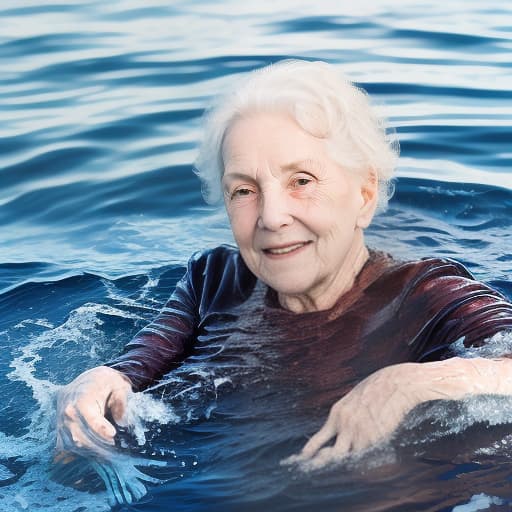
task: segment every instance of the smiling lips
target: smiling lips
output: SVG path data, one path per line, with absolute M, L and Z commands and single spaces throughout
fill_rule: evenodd
M 263 252 L 269 255 L 277 256 L 284 255 L 294 252 L 311 243 L 311 241 L 304 242 L 299 242 L 287 245 L 282 245 L 278 247 L 269 248 L 263 249 Z

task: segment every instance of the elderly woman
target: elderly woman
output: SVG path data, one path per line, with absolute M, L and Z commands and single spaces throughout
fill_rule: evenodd
M 323 427 L 311 437 L 297 458 L 319 465 L 366 448 L 390 436 L 408 412 L 423 401 L 456 400 L 476 394 L 512 394 L 512 361 L 506 358 L 460 358 L 454 348 L 481 346 L 498 333 L 512 328 L 512 306 L 498 292 L 477 281 L 456 261 L 435 258 L 401 263 L 388 255 L 368 249 L 363 236 L 377 209 L 384 209 L 397 153 L 364 93 L 339 75 L 336 69 L 323 62 L 285 61 L 254 72 L 209 113 L 196 167 L 209 201 L 224 200 L 237 247 L 222 246 L 193 256 L 181 281 L 160 314 L 127 345 L 123 354 L 107 365 L 88 370 L 60 391 L 58 447 L 89 446 L 94 435 L 114 444 L 115 423 L 122 423 L 128 391 L 142 391 L 179 366 L 221 325 L 224 348 L 233 343 L 237 351 L 246 351 L 256 338 L 268 340 L 264 348 L 287 339 L 289 368 L 282 368 L 283 375 L 292 370 L 303 388 L 322 384 L 332 407 Z M 246 331 L 246 349 L 236 335 Z

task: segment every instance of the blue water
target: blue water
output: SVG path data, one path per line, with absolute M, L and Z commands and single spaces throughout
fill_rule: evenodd
M 368 90 L 400 137 L 402 152 L 395 195 L 387 212 L 376 219 L 368 234 L 368 243 L 404 259 L 439 254 L 463 261 L 476 275 L 512 297 L 512 8 L 507 0 L 345 2 L 276 0 L 272 2 L 198 1 L 38 1 L 4 0 L 0 7 L 0 312 L 0 390 L 3 398 L 0 419 L 0 510 L 5 511 L 97 512 L 110 510 L 111 495 L 83 460 L 73 468 L 88 473 L 87 485 L 77 488 L 52 476 L 53 402 L 55 390 L 85 369 L 111 358 L 163 305 L 192 251 L 232 241 L 224 213 L 203 204 L 197 180 L 191 170 L 203 109 L 237 75 L 285 57 L 329 60 Z M 305 475 L 279 465 L 279 460 L 297 450 L 305 441 L 306 424 L 287 429 L 280 410 L 250 410 L 247 417 L 212 416 L 219 382 L 214 371 L 199 378 L 201 392 L 182 402 L 180 416 L 164 421 L 156 403 L 148 403 L 142 446 L 128 436 L 116 469 L 130 477 L 136 455 L 144 472 L 166 482 L 147 486 L 148 494 L 136 505 L 121 505 L 118 510 L 156 511 L 297 510 L 455 510 L 509 509 L 512 497 L 510 424 L 491 431 L 470 421 L 468 411 L 459 412 L 456 427 L 438 438 L 420 427 L 403 431 L 398 442 L 367 458 L 326 473 Z M 184 383 L 197 369 L 192 363 L 180 373 Z M 178 413 L 176 403 L 163 400 L 168 412 Z

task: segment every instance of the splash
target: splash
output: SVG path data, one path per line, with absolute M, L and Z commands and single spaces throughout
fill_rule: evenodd
M 27 399 L 23 434 L 10 435 L 0 431 L 0 498 L 2 512 L 17 512 L 28 510 L 59 512 L 108 512 L 115 503 L 133 503 L 145 495 L 149 486 L 164 481 L 171 465 L 181 470 L 182 462 L 175 454 L 170 462 L 157 457 L 153 450 L 148 449 L 148 434 L 151 430 L 176 421 L 177 417 L 170 406 L 145 394 L 133 394 L 129 397 L 127 411 L 128 428 L 120 429 L 119 443 L 93 456 L 74 452 L 65 465 L 54 463 L 55 429 L 55 397 L 61 386 L 55 382 L 69 379 L 69 371 L 76 373 L 77 367 L 97 364 L 113 344 L 104 331 L 106 318 L 140 319 L 138 315 L 104 304 L 87 303 L 70 312 L 66 320 L 58 326 L 45 319 L 26 319 L 13 327 L 11 333 L 5 333 L 8 340 L 11 335 L 16 341 L 16 354 L 10 363 L 11 371 L 7 376 L 12 383 L 22 385 L 23 393 L 18 396 L 7 397 L 11 400 Z M 72 366 L 61 362 L 69 360 Z
M 512 331 L 509 330 L 500 332 L 485 340 L 482 346 L 476 347 L 464 347 L 464 338 L 460 338 L 453 343 L 451 347 L 456 356 L 468 358 L 479 357 L 485 357 L 489 358 L 494 357 L 500 357 L 512 353 Z
M 490 496 L 483 494 L 473 495 L 468 503 L 456 506 L 452 510 L 452 512 L 474 512 L 484 510 L 489 510 L 494 505 L 503 505 L 505 502 L 501 499 L 494 496 Z
M 113 506 L 117 504 L 130 504 L 141 499 L 147 492 L 147 485 L 163 483 L 166 479 L 152 476 L 145 471 L 149 469 L 168 468 L 172 465 L 168 461 L 154 458 L 142 457 L 140 447 L 145 447 L 147 442 L 146 436 L 153 422 L 163 425 L 174 421 L 178 418 L 162 403 L 145 394 L 130 393 L 127 400 L 127 410 L 124 420 L 127 426 L 120 428 L 116 446 L 112 446 L 103 442 L 84 425 L 90 445 L 86 448 L 80 448 L 64 444 L 64 451 L 52 469 L 52 473 L 57 480 L 75 486 L 89 487 L 86 482 L 91 478 L 90 474 L 93 470 L 102 480 L 107 491 L 108 503 Z M 179 461 L 173 461 L 173 466 L 178 469 Z

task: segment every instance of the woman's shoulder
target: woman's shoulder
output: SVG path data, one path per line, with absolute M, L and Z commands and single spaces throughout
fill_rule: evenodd
M 371 257 L 376 266 L 383 267 L 385 274 L 402 274 L 410 278 L 416 277 L 427 279 L 445 276 L 446 277 L 451 276 L 464 278 L 474 280 L 474 277 L 464 264 L 454 259 L 447 257 L 425 257 L 418 259 L 401 259 L 384 252 L 378 251 L 371 251 Z
M 234 265 L 236 268 L 240 268 L 240 263 L 243 263 L 238 248 L 234 246 L 226 244 L 223 244 L 216 247 L 197 251 L 193 253 L 189 260 L 188 265 L 189 270 L 199 268 L 203 271 L 209 268 L 210 269 Z
M 254 287 L 256 279 L 244 263 L 237 248 L 230 245 L 222 245 L 217 247 L 197 252 L 193 254 L 188 263 L 188 281 L 193 289 L 196 296 L 200 296 L 204 302 L 211 306 L 222 304 L 222 308 L 244 301 L 250 294 Z
M 415 297 L 427 304 L 430 300 L 437 304 L 468 300 L 472 298 L 492 298 L 499 301 L 506 300 L 503 294 L 488 284 L 475 278 L 463 263 L 448 257 L 428 257 L 415 260 L 398 260 L 390 256 L 381 254 L 380 258 L 386 262 L 384 270 L 374 284 L 376 290 L 389 292 L 401 301 Z
M 447 257 L 428 257 L 415 260 L 399 259 L 386 253 L 378 251 L 371 251 L 370 255 L 369 268 L 366 272 L 367 276 L 368 290 L 391 297 L 399 297 L 403 300 L 412 295 L 421 295 L 425 297 L 432 295 L 437 297 L 439 293 L 449 295 L 455 292 L 461 294 L 464 290 L 468 291 L 476 287 L 480 289 L 489 287 L 477 281 L 471 273 L 462 263 Z
M 474 277 L 464 264 L 454 259 L 447 257 L 426 257 L 409 263 L 420 271 L 428 274 L 432 273 L 458 276 L 474 280 Z

